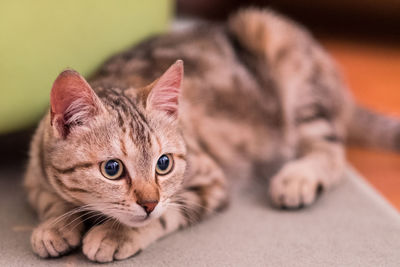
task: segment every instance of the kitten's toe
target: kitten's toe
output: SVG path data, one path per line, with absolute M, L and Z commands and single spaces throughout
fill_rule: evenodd
M 304 167 L 300 164 L 288 164 L 276 175 L 271 180 L 269 191 L 270 198 L 275 206 L 282 208 L 298 208 L 312 204 L 315 201 L 318 184 L 318 180 L 315 176 L 314 172 L 308 168 Z
M 37 227 L 33 232 L 31 236 L 31 245 L 34 253 L 43 258 L 49 257 L 50 255 L 45 245 L 45 243 L 43 239 L 43 233 Z
M 122 226 L 118 227 L 117 229 L 112 227 L 112 223 L 107 223 L 93 227 L 89 232 L 88 232 L 83 241 L 83 252 L 90 260 L 98 262 L 110 262 L 114 260 L 120 260 L 125 259 L 138 253 L 140 249 L 131 237 L 132 233 L 129 231 L 133 231 L 132 230 Z
M 67 253 L 78 246 L 81 240 L 81 233 L 80 229 L 70 229 L 72 228 L 64 229 L 67 227 L 59 226 L 51 226 L 51 224 L 45 222 L 35 228 L 31 236 L 31 243 L 33 251 L 39 256 L 44 258 L 51 257 L 58 257 Z
M 135 256 L 141 253 L 142 249 L 135 247 L 135 244 L 126 242 L 120 246 L 114 255 L 114 259 L 118 260 L 122 260 L 128 258 L 132 256 Z

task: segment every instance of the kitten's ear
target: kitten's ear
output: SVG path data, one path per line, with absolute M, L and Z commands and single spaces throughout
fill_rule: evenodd
M 60 137 L 66 138 L 70 131 L 71 127 L 84 124 L 91 118 L 99 113 L 103 108 L 101 102 L 85 79 L 77 72 L 73 70 L 65 70 L 58 76 L 53 85 L 50 96 L 51 110 L 51 124 L 56 130 Z
M 155 110 L 167 113 L 169 115 L 176 118 L 178 115 L 178 108 L 180 91 L 183 78 L 183 60 L 178 60 L 155 82 L 147 98 L 146 104 L 146 108 L 150 110 Z

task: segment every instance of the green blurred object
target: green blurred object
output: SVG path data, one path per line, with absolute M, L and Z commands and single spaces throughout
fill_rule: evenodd
M 52 83 L 60 72 L 67 67 L 75 69 L 86 76 L 93 72 L 105 59 L 114 53 L 130 46 L 149 35 L 166 30 L 172 14 L 172 0 L 151 0 L 143 1 L 121 0 L 116 1 L 96 0 L 75 0 L 63 1 L 41 0 L 32 1 L 28 0 L 1 0 L 0 5 L 0 133 L 10 132 L 31 125 L 40 118 L 48 107 L 49 93 Z

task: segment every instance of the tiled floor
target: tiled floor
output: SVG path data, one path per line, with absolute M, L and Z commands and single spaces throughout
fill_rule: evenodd
M 382 44 L 357 41 L 346 41 L 330 40 L 325 38 L 322 41 L 324 45 L 337 61 L 341 67 L 356 99 L 365 106 L 375 110 L 400 117 L 400 44 Z M 373 185 L 400 211 L 400 154 L 391 153 L 358 148 L 350 148 L 348 151 L 348 157 L 350 161 L 364 176 Z

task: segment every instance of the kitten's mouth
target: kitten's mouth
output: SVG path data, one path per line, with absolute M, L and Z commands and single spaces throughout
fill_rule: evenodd
M 136 214 L 133 212 L 122 214 L 119 216 L 112 216 L 121 223 L 126 225 L 130 227 L 141 227 L 146 225 L 151 222 L 151 221 L 160 217 L 162 213 L 162 210 L 161 205 L 160 207 L 155 209 L 152 213 L 146 214 Z
M 136 220 L 136 218 L 131 221 L 139 222 L 143 222 L 147 220 L 148 218 L 149 220 L 149 216 L 147 215 L 148 216 L 137 218 Z

